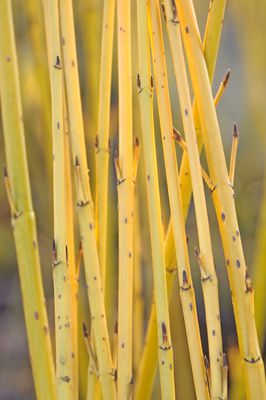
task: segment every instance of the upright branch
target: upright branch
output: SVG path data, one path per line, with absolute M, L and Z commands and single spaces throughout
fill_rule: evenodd
M 100 78 L 98 120 L 98 126 L 95 144 L 96 166 L 96 208 L 97 236 L 99 259 L 101 270 L 103 288 L 105 288 L 106 268 L 107 235 L 108 219 L 108 183 L 109 161 L 109 140 L 110 118 L 110 105 L 111 89 L 112 67 L 113 45 L 114 18 L 115 4 L 115 0 L 104 0 L 102 32 L 102 42 L 101 55 Z
M 11 218 L 18 262 L 21 289 L 31 363 L 36 394 L 39 399 L 44 400 L 49 399 L 56 400 L 55 378 L 52 351 L 42 282 L 35 216 L 33 209 L 25 143 L 22 106 L 21 101 L 17 60 L 11 4 L 11 0 L 2 0 L 0 8 L 1 12 L 0 35 L 0 83 L 1 107 L 4 138 L 7 166 L 4 170 L 4 177 L 11 213 Z
M 210 363 L 210 388 L 211 398 L 217 399 L 222 397 L 222 377 L 223 353 L 219 305 L 218 284 L 213 259 L 210 230 L 202 176 L 201 164 L 197 145 L 197 141 L 192 108 L 184 54 L 181 38 L 180 25 L 176 23 L 177 13 L 174 3 L 170 0 L 164 2 L 165 19 L 169 38 L 177 88 L 180 102 L 181 112 L 185 135 L 191 176 L 199 242 L 200 248 L 200 253 L 196 250 L 196 254 L 200 267 L 202 288 L 203 292 L 205 306 L 208 340 Z
M 118 399 L 122 399 L 131 398 L 132 392 L 132 328 L 133 294 L 133 248 L 134 186 L 135 180 L 133 164 L 133 144 L 132 121 L 132 72 L 131 49 L 131 17 L 130 0 L 117 0 L 117 24 L 118 46 L 119 116 L 119 156 L 116 160 L 118 199 L 119 252 L 118 314 L 119 327 L 118 328 L 118 382 L 117 386 L 118 394 Z
M 173 133 L 173 126 L 168 84 L 163 40 L 159 6 L 159 0 L 150 0 L 150 34 L 152 46 L 152 54 L 159 113 L 166 174 L 168 191 L 175 248 L 176 254 L 178 255 L 177 262 L 180 291 L 189 349 L 196 392 L 198 397 L 202 399 L 209 399 L 209 392 L 206 380 L 206 373 L 204 364 L 198 320 L 196 307 L 195 296 L 191 276 L 186 236 L 182 204 L 180 186 L 175 148 L 175 139 Z
M 66 215 L 65 143 L 64 132 L 63 105 L 63 76 L 61 56 L 59 22 L 58 5 L 58 1 L 48 1 L 48 24 L 49 38 L 53 38 L 49 44 L 50 77 L 52 112 L 53 163 L 53 193 L 54 215 L 54 237 L 52 249 L 52 261 L 53 272 L 55 307 L 55 328 L 56 350 L 56 374 L 57 394 L 59 398 L 71 399 L 75 398 L 74 391 L 75 384 L 74 375 L 74 364 L 72 355 L 74 342 L 72 336 L 74 332 L 74 328 L 72 316 L 72 305 L 71 287 L 69 278 L 68 257 Z
M 134 229 L 133 234 L 134 238 L 133 245 L 134 254 L 133 263 L 133 370 L 134 372 L 138 371 L 139 366 L 139 362 L 141 357 L 143 347 L 145 315 L 144 314 L 145 299 L 144 292 L 144 285 L 142 277 L 142 227 L 140 215 L 139 204 L 139 198 L 135 195 L 134 208 L 135 213 L 134 224 Z
M 156 355 L 157 340 L 156 335 L 156 328 L 155 305 L 153 304 L 151 309 L 145 342 L 146 344 L 141 361 L 136 384 L 136 392 L 143 393 L 141 392 L 150 393 L 155 375 L 157 358 Z M 222 24 L 226 0 L 211 2 L 211 8 L 209 9 L 207 22 L 205 30 L 203 50 L 205 54 L 209 54 L 206 62 L 210 79 L 212 82 L 220 41 Z M 170 220 L 165 241 L 164 250 L 165 255 L 167 276 L 168 296 L 170 300 L 176 276 L 174 272 L 176 262 L 175 255 L 174 243 L 172 225 Z M 182 201 L 184 216 L 185 221 L 187 216 L 191 197 L 191 182 L 189 173 L 188 156 L 187 152 L 183 152 L 180 174 L 180 181 Z M 199 152 L 202 148 L 202 140 L 200 136 L 200 128 L 198 115 L 195 111 L 195 103 L 193 107 L 194 122 L 198 140 Z M 143 374 L 140 372 L 149 370 L 149 374 Z M 224 89 L 227 86 L 222 85 Z
M 151 239 L 155 305 L 157 318 L 157 335 L 158 341 L 157 348 L 159 364 L 161 390 L 162 398 L 168 399 L 175 398 L 174 372 L 173 363 L 173 352 L 171 338 L 165 266 L 163 243 L 163 239 L 159 185 L 155 140 L 153 113 L 153 79 L 151 75 L 150 60 L 150 46 L 146 2 L 142 0 L 138 0 L 137 5 L 138 41 L 138 56 L 139 72 L 137 78 L 138 93 L 141 115 L 143 146 L 148 204 L 150 231 Z M 137 392 L 135 397 L 140 398 L 143 393 Z M 145 375 L 144 369 L 141 373 Z
M 72 347 L 73 352 L 71 354 L 73 370 L 73 389 L 74 397 L 77 398 L 79 390 L 78 351 L 78 312 L 77 308 L 78 294 L 79 268 L 80 256 L 78 253 L 78 259 L 75 258 L 75 244 L 74 229 L 75 223 L 74 208 L 73 193 L 72 170 L 69 130 L 65 90 L 63 92 L 63 107 L 64 129 L 65 163 L 65 195 L 66 205 L 65 209 L 66 215 L 66 238 L 68 253 L 68 281 L 71 299 L 71 303 L 70 322 L 72 325 L 71 333 Z M 82 251 L 79 248 L 79 253 Z
M 236 159 L 237 151 L 238 147 L 239 137 L 238 129 L 236 123 L 234 123 L 232 139 L 232 144 L 230 160 L 229 171 L 229 180 L 232 186 L 234 185 L 234 179 L 236 163 Z
M 69 123 L 72 154 L 72 161 L 74 165 L 76 180 L 76 205 L 82 246 L 90 310 L 93 322 L 92 326 L 98 370 L 98 376 L 101 387 L 103 399 L 115 399 L 115 388 L 109 338 L 108 334 L 104 304 L 104 300 L 95 232 L 94 211 L 91 195 L 86 152 L 82 114 L 77 61 L 72 3 L 70 0 L 60 2 L 60 14 L 61 40 L 63 52 L 63 62 L 66 85 L 66 93 L 69 116 Z
M 182 34 L 184 42 L 194 91 L 198 106 L 199 115 L 209 170 L 214 186 L 212 194 L 222 239 L 232 295 L 233 304 L 243 370 L 246 395 L 248 399 L 266 398 L 266 389 L 263 364 L 258 343 L 256 328 L 253 313 L 249 310 L 253 309 L 253 298 L 250 294 L 252 290 L 247 290 L 246 274 L 247 268 L 245 261 L 239 230 L 234 201 L 234 192 L 229 179 L 221 137 L 212 95 L 198 28 L 192 1 L 178 0 L 176 3 L 180 19 Z
M 219 104 L 220 100 L 222 97 L 228 85 L 228 84 L 230 77 L 231 71 L 229 68 L 228 70 L 220 84 L 217 92 L 214 98 L 214 103 L 216 107 Z

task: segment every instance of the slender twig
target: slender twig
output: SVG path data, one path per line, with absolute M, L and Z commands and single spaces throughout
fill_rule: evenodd
M 113 46 L 114 17 L 115 5 L 115 0 L 105 0 L 104 3 L 103 17 L 102 38 L 101 60 L 100 73 L 99 106 L 98 113 L 98 126 L 95 144 L 96 174 L 96 215 L 97 227 L 99 260 L 101 268 L 103 287 L 105 291 L 106 265 L 107 235 L 108 193 L 109 152 L 110 107 L 111 87 L 112 64 Z
M 11 4 L 10 0 L 1 1 L 0 50 L 1 63 L 0 64 L 1 106 L 7 166 L 4 171 L 4 175 L 11 211 L 11 217 L 17 256 L 23 304 L 34 383 L 37 397 L 42 400 L 51 399 L 56 399 L 55 377 L 51 344 L 44 298 L 35 217 L 32 204 L 23 122 L 23 115 L 21 101 L 17 60 Z
M 134 207 L 135 216 L 134 221 L 134 229 L 133 233 L 134 235 L 133 247 L 134 251 L 133 268 L 133 368 L 134 374 L 138 369 L 140 360 L 143 346 L 144 332 L 144 300 L 142 272 L 142 241 L 141 222 L 139 204 L 139 200 L 137 196 L 135 196 Z
M 139 72 L 137 78 L 138 93 L 141 116 L 143 145 L 148 205 L 152 253 L 152 257 L 154 284 L 154 294 L 157 319 L 157 333 L 158 343 L 157 347 L 159 366 L 162 398 L 175 398 L 175 393 L 173 367 L 173 354 L 171 340 L 171 336 L 166 282 L 165 263 L 163 251 L 163 239 L 159 185 L 154 131 L 153 110 L 153 79 L 151 75 L 149 48 L 150 48 L 148 27 L 147 20 L 147 7 L 145 1 L 139 0 L 137 3 L 138 35 Z M 144 394 L 136 393 L 137 398 Z
M 56 374 L 57 394 L 59 398 L 71 399 L 74 398 L 74 367 L 72 355 L 74 342 L 72 338 L 73 332 L 73 321 L 71 317 L 71 288 L 69 276 L 68 261 L 66 214 L 65 143 L 63 111 L 63 76 L 60 43 L 59 16 L 58 5 L 58 1 L 48 1 L 48 26 L 49 38 L 53 38 L 50 43 L 48 48 L 50 65 L 50 77 L 52 108 L 52 126 L 53 148 L 53 193 L 54 215 L 54 236 L 52 252 L 53 258 L 53 273 L 55 305 L 55 326 L 56 348 Z
M 73 15 L 72 2 L 69 0 L 60 2 L 60 18 L 63 49 L 63 63 L 65 75 L 67 100 L 69 116 L 70 137 L 71 141 L 72 157 L 75 169 L 76 181 L 76 201 L 82 246 L 90 309 L 93 322 L 93 335 L 97 360 L 99 381 L 101 385 L 102 393 L 104 399 L 111 399 L 115 398 L 115 388 L 113 378 L 113 371 L 110 347 L 105 314 L 103 292 L 97 248 L 95 233 L 94 213 L 89 181 L 82 116 L 80 92 L 79 85 Z
M 228 83 L 230 76 L 231 72 L 229 68 L 228 70 L 220 84 L 217 92 L 214 98 L 214 103 L 216 107 L 219 103 L 228 85 Z
M 72 177 L 70 141 L 65 91 L 63 92 L 63 98 L 64 135 L 65 157 L 65 186 L 66 194 L 65 192 L 66 208 L 66 238 L 68 253 L 68 281 L 71 299 L 71 310 L 69 318 L 69 321 L 72 326 L 71 333 L 72 346 L 72 351 L 71 355 L 73 372 L 73 380 L 72 384 L 73 388 L 74 398 L 78 398 L 79 388 L 78 359 L 78 320 L 77 309 L 78 287 L 78 282 L 81 252 L 81 248 L 79 250 L 77 263 L 75 257 L 75 245 L 74 230 L 75 220 L 74 215 L 73 186 Z
M 239 136 L 238 129 L 236 123 L 234 123 L 233 133 L 232 138 L 232 144 L 230 160 L 229 171 L 229 180 L 232 186 L 234 185 L 234 179 L 236 163 L 237 150 L 238 148 Z
M 131 56 L 131 21 L 130 0 L 117 0 L 117 19 L 118 53 L 119 93 L 119 158 L 116 159 L 117 183 L 118 192 L 119 250 L 119 269 L 118 300 L 118 319 L 119 323 L 118 334 L 118 380 L 117 384 L 118 398 L 119 400 L 130 398 L 130 385 L 132 378 L 132 335 L 133 269 L 133 230 L 134 186 L 135 178 L 133 174 L 132 108 L 132 82 L 131 71 L 132 67 Z

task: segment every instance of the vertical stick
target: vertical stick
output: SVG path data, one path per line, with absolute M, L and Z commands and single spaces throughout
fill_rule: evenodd
M 65 153 L 64 125 L 63 112 L 63 77 L 61 56 L 59 24 L 58 5 L 58 1 L 48 1 L 48 24 L 49 38 L 52 39 L 49 46 L 50 76 L 52 108 L 52 127 L 53 149 L 53 188 L 54 222 L 53 261 L 54 297 L 55 299 L 55 325 L 56 347 L 56 376 L 57 392 L 58 398 L 70 399 L 74 399 L 74 368 L 73 359 L 70 354 L 73 353 L 73 343 L 72 339 L 73 329 L 73 323 L 71 309 L 72 300 L 71 295 L 71 289 L 69 277 L 66 220 Z
M 97 248 L 95 233 L 94 210 L 91 195 L 86 153 L 82 114 L 78 72 L 72 4 L 72 0 L 60 1 L 60 19 L 63 50 L 63 56 L 69 121 L 72 155 L 72 161 L 75 167 L 76 183 L 76 202 L 84 260 L 86 279 L 87 284 L 90 309 L 93 322 L 93 334 L 97 360 L 98 372 L 98 376 L 102 391 L 103 399 L 115 399 L 115 388 L 109 338 L 107 328 L 103 292 Z
M 144 297 L 143 290 L 142 267 L 142 246 L 141 223 L 139 207 L 139 200 L 137 196 L 135 196 L 134 203 L 135 216 L 134 221 L 134 242 L 133 247 L 134 251 L 133 268 L 133 368 L 135 373 L 138 370 L 143 346 L 144 322 Z
M 104 9 L 102 33 L 102 44 L 101 55 L 100 78 L 99 100 L 98 121 L 98 127 L 95 146 L 96 156 L 96 215 L 97 227 L 99 260 L 101 268 L 103 287 L 105 293 L 106 263 L 107 239 L 108 218 L 108 184 L 109 162 L 109 141 L 110 119 L 110 105 L 111 89 L 112 67 L 113 45 L 114 18 L 115 4 L 115 0 L 104 0 Z
M 117 387 L 119 400 L 130 398 L 130 385 L 132 381 L 132 318 L 133 276 L 133 218 L 134 196 L 133 155 L 132 112 L 131 41 L 131 0 L 117 0 L 117 7 L 118 60 L 119 84 L 119 157 L 116 161 L 118 188 L 118 207 L 119 229 L 119 279 L 118 310 L 118 385 Z
M 148 25 L 147 12 L 147 6 L 145 0 L 138 0 L 137 5 L 138 35 L 138 51 L 139 71 L 137 79 L 139 101 L 141 116 L 143 145 L 145 168 L 150 228 L 154 285 L 154 298 L 157 317 L 157 348 L 159 364 L 161 391 L 162 398 L 167 399 L 175 399 L 173 355 L 170 326 L 166 279 L 165 264 L 163 248 L 163 237 L 161 215 L 161 209 L 159 187 L 155 139 L 153 115 L 153 81 L 150 70 L 150 49 Z M 145 393 L 136 393 L 137 398 L 143 396 Z M 146 376 L 146 371 L 141 372 Z
M 70 290 L 71 301 L 70 324 L 72 324 L 71 336 L 72 344 L 72 353 L 71 353 L 73 372 L 73 397 L 77 399 L 79 394 L 78 351 L 78 317 L 77 313 L 78 285 L 79 263 L 76 266 L 75 249 L 74 226 L 75 219 L 74 216 L 73 188 L 72 177 L 71 161 L 70 142 L 68 120 L 65 92 L 64 90 L 63 105 L 64 129 L 65 162 L 65 188 L 66 192 L 65 196 L 66 202 L 66 239 L 68 251 L 68 275 Z
M 3 127 L 7 165 L 4 174 L 11 210 L 11 217 L 17 256 L 23 304 L 34 383 L 37 396 L 41 400 L 56 399 L 55 379 L 52 352 L 42 282 L 36 227 L 35 215 L 33 210 L 25 144 L 22 107 L 21 102 L 17 61 L 11 4 L 11 0 L 3 0 L 0 6 L 1 17 L 0 32 L 0 63 L 1 107 L 3 122 Z

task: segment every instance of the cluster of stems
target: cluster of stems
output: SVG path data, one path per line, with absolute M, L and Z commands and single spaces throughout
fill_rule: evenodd
M 211 89 L 220 42 L 226 0 L 210 1 L 204 39 L 201 39 L 192 0 L 136 0 L 137 72 L 133 77 L 132 36 L 132 2 L 128 0 L 104 0 L 103 5 L 100 66 L 94 78 L 88 74 L 90 88 L 94 98 L 99 75 L 99 96 L 93 102 L 89 135 L 85 135 L 76 43 L 73 0 L 47 0 L 37 4 L 30 0 L 25 8 L 29 18 L 43 18 L 44 33 L 35 20 L 30 30 L 30 38 L 42 93 L 39 98 L 48 139 L 44 149 L 47 175 L 52 169 L 53 209 L 52 270 L 54 289 L 55 363 L 53 356 L 43 291 L 35 218 L 32 203 L 24 133 L 20 88 L 11 4 L 11 0 L 3 0 L 1 5 L 0 38 L 0 92 L 6 160 L 4 179 L 10 210 L 16 248 L 29 349 L 37 399 L 65 400 L 90 399 L 119 400 L 152 398 L 157 367 L 161 399 L 170 400 L 183 397 L 176 381 L 179 371 L 187 360 L 191 368 L 189 380 L 191 398 L 219 400 L 228 398 L 228 367 L 222 335 L 218 286 L 206 199 L 209 193 L 216 213 L 230 286 L 243 375 L 241 384 L 235 384 L 239 377 L 233 372 L 234 391 L 243 390 L 247 399 L 257 400 L 266 398 L 264 369 L 254 317 L 254 290 L 246 265 L 236 213 L 233 188 L 239 135 L 236 123 L 233 128 L 230 163 L 227 167 L 216 110 L 228 83 L 230 70 L 226 73 L 214 98 Z M 116 303 L 111 297 L 109 264 L 113 263 L 113 251 L 109 247 L 110 237 L 116 229 L 110 229 L 111 185 L 111 103 L 115 21 L 117 25 L 118 97 L 118 150 L 115 154 L 113 166 L 116 174 L 118 243 L 117 290 Z M 147 207 L 148 234 L 151 247 L 151 272 L 153 279 L 153 296 L 144 342 L 145 313 L 142 251 L 145 245 L 142 241 L 142 211 L 138 201 L 136 188 L 139 154 L 143 154 Z M 206 324 L 208 355 L 204 355 L 196 299 L 192 277 L 186 229 L 186 221 L 192 197 L 199 245 L 194 251 L 199 268 Z M 175 129 L 172 116 L 177 110 L 170 97 L 164 31 L 168 37 L 184 135 Z M 164 166 L 170 215 L 167 233 L 164 237 L 160 173 L 159 164 Z M 260 267 L 255 275 L 255 287 L 261 288 L 257 303 L 260 340 L 264 339 L 263 291 Z M 88 315 L 89 325 L 79 319 L 83 305 L 79 297 L 82 276 L 79 265 L 84 265 L 86 291 L 89 305 Z M 93 135 L 95 143 L 95 197 L 89 176 L 86 141 L 91 145 Z M 178 320 L 179 345 L 189 353 L 186 360 L 176 358 L 174 336 L 176 316 Z M 155 118 L 157 108 L 163 160 L 158 161 Z M 97 43 L 86 45 L 95 57 L 85 65 L 92 72 L 96 65 Z M 38 47 L 40 37 L 46 42 L 47 72 L 42 63 L 42 53 Z M 139 112 L 141 137 L 133 139 L 134 117 Z M 262 255 L 265 242 L 262 219 L 258 252 Z M 77 337 L 82 330 L 86 355 L 82 354 Z M 201 166 L 201 154 L 203 147 L 206 155 L 208 172 Z M 91 28 L 85 29 L 83 15 L 81 32 L 85 43 Z M 118 315 L 113 335 L 108 330 L 108 323 Z M 137 93 L 139 110 L 133 109 L 133 93 Z M 182 148 L 182 159 L 179 169 L 176 147 Z M 228 361 L 237 364 L 231 347 Z M 81 242 L 76 261 L 76 242 Z M 117 304 L 117 312 L 112 310 L 109 304 Z M 82 11 L 91 8 L 81 2 Z M 190 78 L 195 99 L 191 99 Z

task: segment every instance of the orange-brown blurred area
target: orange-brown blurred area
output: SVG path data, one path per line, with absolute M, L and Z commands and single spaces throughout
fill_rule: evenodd
M 260 0 L 255 3 L 246 0 L 228 1 L 224 23 L 221 43 L 213 87 L 214 94 L 227 70 L 231 69 L 230 81 L 218 107 L 218 114 L 226 156 L 229 163 L 233 123 L 237 121 L 240 137 L 235 178 L 236 203 L 247 264 L 253 277 L 262 264 L 266 267 L 266 198 L 265 192 L 266 110 L 265 102 L 266 84 L 265 20 L 266 10 L 266 0 Z M 34 207 L 36 212 L 43 278 L 51 330 L 53 338 L 53 291 L 51 261 L 51 248 L 53 236 L 52 173 L 52 150 L 49 79 L 44 26 L 41 0 L 30 0 L 26 1 L 12 0 L 13 9 L 27 150 Z M 29 361 L 15 250 L 10 223 L 10 213 L 3 178 L 0 182 L 0 398 L 4 400 L 35 399 Z M 76 36 L 78 51 L 80 80 L 88 156 L 93 194 L 95 182 L 94 142 L 97 132 L 97 118 L 103 0 L 73 0 L 75 12 Z M 236 334 L 224 258 L 215 215 L 209 194 L 206 189 L 215 261 L 218 276 L 224 344 L 231 368 L 229 399 L 241 399 L 241 385 L 238 385 L 239 371 Z M 136 187 L 136 197 L 138 226 L 136 230 L 136 252 L 142 273 L 141 290 L 144 302 L 143 337 L 147 323 L 152 297 L 153 287 L 148 217 L 143 158 L 141 154 Z M 117 226 L 117 197 L 113 157 L 110 157 L 109 209 L 107 278 L 109 329 L 112 333 L 117 313 L 117 255 L 118 249 Z M 199 270 L 194 255 L 194 247 L 198 245 L 194 209 L 192 202 L 187 223 L 187 232 L 193 278 L 196 292 L 204 352 L 208 354 L 204 311 Z M 175 313 L 175 299 L 173 299 L 171 313 L 176 370 L 176 385 L 180 387 L 180 398 L 189 398 L 185 386 L 188 372 L 182 369 L 182 350 L 178 345 L 179 330 Z M 134 133 L 141 140 L 141 132 L 136 80 L 137 73 L 136 12 L 135 1 L 132 1 L 133 90 Z M 162 218 L 166 233 L 169 218 L 169 210 L 157 110 L 155 106 L 156 136 L 162 206 Z M 115 29 L 111 113 L 111 150 L 112 155 L 118 146 L 117 107 L 118 103 L 116 30 Z M 173 114 L 175 127 L 182 133 L 182 126 L 172 64 L 170 60 L 169 45 L 165 34 L 165 40 Z M 89 321 L 89 314 L 83 274 L 81 270 L 80 284 L 80 325 L 82 320 Z M 202 35 L 204 31 L 209 0 L 194 0 Z M 80 398 L 84 399 L 87 357 L 80 342 Z M 0 124 L 0 165 L 3 170 L 5 160 L 2 127 Z M 154 399 L 160 398 L 155 384 Z M 178 160 L 181 161 L 182 151 L 177 148 Z M 76 230 L 76 244 L 78 249 L 79 238 Z M 201 160 L 205 166 L 204 153 Z M 266 281 L 264 272 L 264 287 Z

